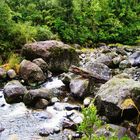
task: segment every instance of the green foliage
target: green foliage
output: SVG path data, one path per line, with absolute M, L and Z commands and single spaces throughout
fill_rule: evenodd
M 83 108 L 82 112 L 84 116 L 83 122 L 82 122 L 78 128 L 78 132 L 79 131 L 83 133 L 89 138 L 91 138 L 95 127 L 95 129 L 96 129 L 100 127 L 101 125 L 101 121 L 98 117 L 97 114 L 97 110 L 95 106 L 93 105 L 91 105 L 87 108 Z
M 35 40 L 60 39 L 65 42 L 70 43 L 78 43 L 84 46 L 91 47 L 93 43 L 103 42 L 108 43 L 113 43 L 132 44 L 139 43 L 140 37 L 140 2 L 137 0 L 75 0 L 15 0 L 1 0 L 0 9 L 0 18 L 1 16 L 0 25 L 0 52 L 7 51 L 14 49 L 20 49 L 22 45 L 28 42 L 31 42 Z
M 6 70 L 13 69 L 18 73 L 19 69 L 19 65 L 21 60 L 21 58 L 18 54 L 12 53 L 10 53 L 6 64 L 4 66 Z
M 11 30 L 10 35 L 9 34 L 12 43 L 16 46 L 18 46 L 15 48 L 19 48 L 17 47 L 24 45 L 26 43 L 34 41 L 34 39 L 36 36 L 37 32 L 36 28 L 32 26 L 28 23 L 23 23 L 25 24 L 21 23 L 17 23 L 19 24 L 15 24 L 14 26 Z
M 84 117 L 83 121 L 82 122 L 78 127 L 78 131 L 83 133 L 84 134 L 82 138 L 82 140 L 107 140 L 105 139 L 112 140 L 118 140 L 118 137 L 114 131 L 112 135 L 112 136 L 107 138 L 104 136 L 98 136 L 94 133 L 96 130 L 101 128 L 102 126 L 101 120 L 99 118 L 97 114 L 97 110 L 95 106 L 94 107 L 93 102 L 89 107 L 85 108 L 82 109 L 82 113 Z M 129 140 L 131 139 L 127 136 L 124 136 L 120 139 L 123 140 Z M 108 128 L 108 125 L 107 126 Z

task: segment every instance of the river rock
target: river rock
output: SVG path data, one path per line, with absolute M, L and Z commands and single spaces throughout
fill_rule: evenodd
M 0 69 L 0 79 L 2 79 L 6 78 L 6 73 L 5 69 L 1 68 Z
M 71 65 L 78 65 L 79 63 L 79 59 L 78 54 L 75 50 L 75 49 L 66 44 L 60 41 L 50 40 L 48 41 L 42 41 L 29 44 L 24 45 L 23 49 L 22 50 L 22 55 L 26 57 L 27 59 L 32 60 L 36 58 L 41 58 L 47 62 L 48 66 L 49 69 L 54 72 L 67 71 Z
M 112 76 L 112 74 L 110 69 L 109 68 L 109 67 L 102 63 L 99 63 L 90 61 L 86 64 L 85 69 L 86 71 L 90 71 L 89 72 L 94 74 L 94 73 L 100 76 L 101 78 L 106 80 L 107 82 Z
M 16 80 L 13 80 L 9 82 L 4 86 L 4 88 L 3 92 L 7 102 L 10 103 L 14 103 L 22 101 L 23 97 L 27 92 L 26 86 L 25 88 L 20 82 Z
M 33 62 L 27 60 L 23 60 L 20 64 L 19 75 L 20 73 L 21 78 L 27 82 L 28 83 L 36 83 L 43 82 L 46 78 L 43 72 L 39 66 L 34 63 L 31 63 Z
M 43 109 L 47 107 L 49 104 L 49 102 L 45 99 L 39 99 L 35 105 L 35 108 L 39 109 Z
M 129 74 L 127 75 L 132 76 L 130 77 L 136 81 L 140 81 L 140 68 L 132 67 L 131 68 L 127 68 L 122 72 Z
M 36 58 L 38 59 L 34 59 L 32 62 L 39 66 L 42 70 L 44 72 L 46 72 L 48 67 L 47 63 L 41 58 Z
M 15 70 L 11 69 L 10 68 L 7 72 L 7 74 L 10 79 L 14 79 L 16 77 L 16 73 Z
M 76 139 L 77 137 L 77 139 L 82 137 L 82 135 L 81 134 L 76 132 L 69 129 L 64 129 L 63 134 L 63 135 L 67 137 L 67 139 Z
M 98 63 L 102 63 L 110 67 L 112 67 L 113 63 L 112 59 L 109 55 L 101 54 L 101 56 L 97 57 L 96 62 Z
M 92 98 L 90 97 L 86 97 L 83 101 L 83 105 L 86 107 L 88 107 L 90 104 L 92 100 Z
M 79 98 L 83 98 L 89 94 L 88 91 L 89 93 L 89 79 L 85 79 L 80 77 L 81 78 L 76 78 L 71 80 L 70 85 L 70 91 L 74 96 Z
M 137 51 L 133 53 L 133 54 L 129 56 L 129 60 L 132 66 L 140 66 L 140 51 Z
M 137 136 L 131 131 L 124 127 L 112 124 L 108 124 L 104 125 L 97 130 L 96 129 L 95 133 L 98 137 L 103 136 L 108 139 L 109 139 L 115 136 L 117 139 L 121 139 L 125 136 L 126 136 L 133 140 L 137 140 Z
M 106 116 L 110 121 L 115 122 L 120 121 L 123 119 L 131 119 L 137 116 L 137 111 L 135 107 L 132 105 L 134 101 L 136 105 L 139 101 L 140 89 L 140 82 L 138 82 L 128 78 L 129 76 L 125 74 L 121 74 L 121 75 L 114 77 L 103 85 L 101 86 L 99 90 L 96 94 L 96 100 L 95 100 L 97 108 L 101 114 Z M 124 102 L 130 101 L 131 105 L 126 105 L 128 106 L 122 105 L 127 103 Z M 127 101 L 125 100 L 127 99 Z
M 129 60 L 124 60 L 120 62 L 119 67 L 121 69 L 130 68 L 131 66 L 131 62 L 130 64 Z
M 120 66 L 119 65 L 122 60 L 123 59 L 121 55 L 116 56 L 118 57 L 113 58 L 113 60 L 112 60 L 114 65 L 116 66 Z
M 69 86 L 70 83 L 73 78 L 77 76 L 70 72 L 67 73 L 62 73 L 59 77 L 60 80 L 67 86 Z
M 40 99 L 47 99 L 45 100 L 50 101 L 53 96 L 53 94 L 51 90 L 44 88 L 40 88 L 38 89 L 29 90 L 27 94 L 25 95 L 24 96 L 24 100 L 23 100 L 26 105 L 35 106 L 35 103 L 36 105 L 38 101 L 39 103 Z

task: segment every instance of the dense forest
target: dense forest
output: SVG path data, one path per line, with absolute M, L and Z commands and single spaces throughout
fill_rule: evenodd
M 0 9 L 0 52 L 7 51 L 14 49 L 19 49 L 24 44 L 28 42 L 38 41 L 43 40 L 54 39 L 61 40 L 67 43 L 72 44 L 76 43 L 84 46 L 91 47 L 92 45 L 100 42 L 109 43 L 135 44 L 140 42 L 140 4 L 139 0 L 1 0 Z

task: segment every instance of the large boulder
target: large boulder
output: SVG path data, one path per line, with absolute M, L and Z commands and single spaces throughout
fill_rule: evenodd
M 67 45 L 62 42 L 53 40 L 49 40 L 51 41 L 45 41 L 37 42 L 29 44 L 27 44 L 23 47 L 22 51 L 22 55 L 28 59 L 32 60 L 36 58 L 41 58 L 46 61 L 50 70 L 56 72 L 64 71 L 68 71 L 70 65 L 77 65 L 79 64 L 79 60 L 78 53 L 75 51 L 76 50 L 68 45 Z
M 14 103 L 22 101 L 23 97 L 27 92 L 26 86 L 25 88 L 20 82 L 16 80 L 13 80 L 9 82 L 4 86 L 3 94 L 4 93 L 5 98 L 8 103 Z
M 95 103 L 96 101 L 97 108 L 102 115 L 105 115 L 110 121 L 115 122 L 120 121 L 123 119 L 131 119 L 135 117 L 136 117 L 137 113 L 138 113 L 136 108 L 135 105 L 139 108 L 139 104 L 140 88 L 140 82 L 134 81 L 133 79 L 129 79 L 128 75 L 124 74 L 121 74 L 121 75 L 114 77 L 103 85 L 101 86 L 99 90 L 96 94 L 96 98 Z
M 33 62 L 27 60 L 23 60 L 20 64 L 19 75 L 20 73 L 21 78 L 23 78 L 23 80 L 24 80 L 28 83 L 37 83 L 45 81 L 46 78 L 43 72 L 39 66 L 34 63 L 31 63 Z

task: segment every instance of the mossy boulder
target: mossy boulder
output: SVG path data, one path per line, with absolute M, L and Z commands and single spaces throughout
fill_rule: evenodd
M 27 58 L 27 59 L 32 60 L 36 58 L 41 58 L 47 62 L 48 66 L 49 69 L 53 72 L 61 72 L 68 71 L 69 67 L 72 65 L 78 65 L 79 63 L 79 58 L 78 54 L 75 50 L 75 49 L 68 45 L 63 43 L 64 42 L 52 40 L 48 40 L 50 41 L 45 41 L 37 42 L 29 44 L 25 44 L 22 50 L 22 55 Z
M 121 74 L 121 75 L 113 77 L 113 78 L 100 87 L 99 91 L 96 94 L 96 100 L 95 100 L 97 107 L 98 111 L 103 115 L 104 115 L 111 121 L 116 122 L 120 121 L 124 119 L 132 119 L 137 116 L 138 112 L 136 106 L 135 108 L 135 104 L 139 109 L 140 104 L 139 106 L 140 86 L 140 82 L 136 81 L 132 80 L 134 79 L 128 79 L 130 78 L 126 75 Z

